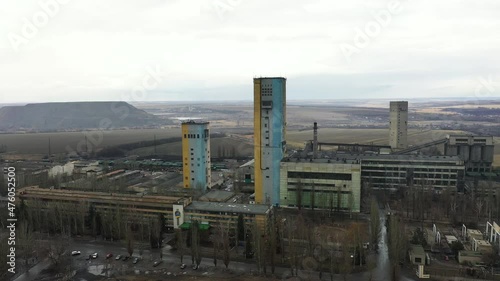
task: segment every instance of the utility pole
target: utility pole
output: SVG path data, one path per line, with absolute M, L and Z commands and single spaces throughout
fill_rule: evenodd
M 157 154 L 156 145 L 156 135 L 154 135 L 154 154 L 156 155 Z

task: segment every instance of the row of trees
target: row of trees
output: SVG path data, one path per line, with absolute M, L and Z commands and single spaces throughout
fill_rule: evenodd
M 25 222 L 29 232 L 35 231 L 52 235 L 59 234 L 67 236 L 78 235 L 91 235 L 95 237 L 99 235 L 108 240 L 122 240 L 128 237 L 131 239 L 134 237 L 143 241 L 149 241 L 152 247 L 160 247 L 165 217 L 164 219 L 163 215 L 155 215 L 145 216 L 144 214 L 136 212 L 134 206 L 120 206 L 116 205 L 102 206 L 98 209 L 92 204 L 82 202 L 77 204 L 61 202 L 46 202 L 39 200 L 30 200 L 28 205 L 23 199 L 17 209 L 19 220 Z M 135 235 L 128 235 L 131 233 Z
M 500 190 L 493 188 L 493 182 L 483 182 L 472 188 L 465 193 L 459 193 L 452 187 L 437 191 L 430 185 L 425 185 L 409 187 L 402 186 L 399 190 L 399 195 L 401 200 L 395 202 L 394 208 L 404 214 L 406 218 L 421 221 L 427 220 L 436 221 L 441 220 L 443 217 L 457 224 L 464 223 L 473 224 L 481 219 L 494 220 L 500 220 Z
M 192 221 L 189 231 L 177 230 L 176 235 L 177 240 L 176 246 L 181 262 L 184 262 L 184 255 L 190 253 L 193 264 L 199 265 L 203 256 L 207 257 L 212 255 L 215 267 L 221 259 L 227 269 L 231 260 L 239 255 L 237 246 L 244 243 L 244 256 L 255 260 L 258 272 L 266 275 L 275 273 L 276 266 L 289 266 L 292 276 L 298 276 L 302 269 L 313 272 L 317 270 L 321 276 L 325 272 L 329 272 L 332 278 L 339 273 L 345 277 L 352 272 L 356 265 L 365 264 L 367 253 L 364 245 L 370 238 L 366 232 L 365 225 L 360 223 L 351 223 L 347 228 L 327 226 L 319 226 L 299 212 L 297 215 L 271 215 L 264 227 L 256 223 L 248 224 L 243 223 L 243 217 L 238 218 L 238 223 L 233 226 L 225 221 L 214 226 L 209 232 L 199 229 L 198 221 Z M 211 253 L 200 245 L 210 245 L 203 242 L 209 242 L 212 248 Z M 376 265 L 371 261 L 369 266 L 372 270 Z M 208 241 L 204 241 L 203 237 L 209 237 Z M 376 229 L 380 229 L 379 225 Z
M 327 192 L 321 189 L 317 189 L 314 183 L 304 183 L 299 180 L 295 185 L 295 205 L 300 211 L 306 206 L 314 211 L 317 206 L 322 209 L 326 209 L 330 210 L 328 214 L 330 218 L 335 212 L 336 216 L 340 213 L 344 214 L 346 210 L 349 211 L 350 216 L 352 216 L 352 212 L 356 204 L 355 203 L 353 192 L 346 193 L 342 190 L 342 186 L 338 185 L 334 191 L 330 190 Z

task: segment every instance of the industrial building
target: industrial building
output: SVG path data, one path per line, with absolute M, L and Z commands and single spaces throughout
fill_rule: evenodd
M 410 262 L 414 265 L 425 265 L 426 263 L 426 255 L 424 250 L 422 246 L 420 245 L 411 245 L 410 248 L 409 253 L 408 251 Z
M 493 136 L 484 136 L 462 135 L 449 135 L 445 144 L 444 154 L 450 156 L 459 156 L 465 161 L 466 171 L 472 175 L 475 175 L 479 173 L 491 173 L 494 155 L 494 141 Z
M 447 188 L 462 190 L 464 186 L 464 180 L 465 168 L 463 160 L 455 156 L 434 156 L 412 155 L 387 155 L 359 154 L 351 157 L 355 157 L 361 160 L 362 180 L 370 184 L 372 188 L 386 188 L 397 189 L 402 186 L 420 186 L 431 187 L 438 191 Z
M 407 135 L 408 129 L 408 101 L 391 101 L 390 104 L 390 118 L 389 116 L 390 128 L 389 141 L 391 148 L 395 150 L 404 149 L 408 147 Z
M 263 203 L 278 206 L 280 199 L 280 162 L 283 158 L 286 144 L 285 140 L 286 120 L 286 79 L 281 77 L 254 78 L 254 149 L 255 167 L 254 171 L 255 187 L 255 200 L 257 204 Z
M 267 218 L 270 214 L 272 209 L 269 205 L 255 204 L 220 203 L 218 202 L 205 202 L 195 201 L 185 208 L 184 222 L 189 222 L 196 220 L 202 223 L 213 225 L 222 224 L 227 225 L 229 224 L 232 228 L 236 228 L 237 224 L 238 216 L 242 215 L 246 225 L 250 227 L 255 222 L 259 228 L 264 229 Z
M 205 191 L 211 187 L 211 172 L 210 149 L 210 143 L 209 122 L 199 122 L 190 121 L 182 123 L 182 146 L 183 168 L 183 188 L 196 188 Z
M 328 159 L 314 159 L 286 158 L 281 162 L 280 181 L 280 205 L 284 207 L 299 207 L 325 209 L 356 212 L 360 212 L 361 172 L 361 166 L 359 162 L 355 163 L 345 163 L 341 160 L 336 161 Z
M 66 206 L 68 212 L 73 212 L 83 215 L 87 215 L 91 205 L 97 213 L 120 212 L 130 220 L 134 219 L 140 222 L 148 222 L 148 219 L 157 219 L 159 214 L 164 215 L 166 227 L 175 227 L 175 210 L 180 210 L 183 221 L 188 222 L 196 219 L 201 223 L 208 224 L 212 226 L 221 223 L 228 223 L 235 226 L 239 215 L 242 215 L 246 224 L 250 225 L 254 223 L 263 228 L 272 208 L 268 205 L 257 205 L 217 202 L 193 202 L 191 197 L 157 196 L 143 196 L 115 193 L 72 191 L 66 190 L 41 188 L 33 186 L 19 189 L 18 188 L 16 204 L 20 204 L 22 200 L 26 205 L 44 210 L 53 203 L 57 203 L 61 206 Z M 78 212 L 85 212 L 84 214 Z
M 83 211 L 88 212 L 91 205 L 97 213 L 115 212 L 119 209 L 124 216 L 128 215 L 129 219 L 133 217 L 140 220 L 157 218 L 160 213 L 165 216 L 167 226 L 173 224 L 172 213 L 173 205 L 181 205 L 186 206 L 191 203 L 191 197 L 155 196 L 141 196 L 116 193 L 94 192 L 54 189 L 40 188 L 36 186 L 22 188 L 17 190 L 17 202 L 23 201 L 26 205 L 31 207 L 45 209 L 49 206 L 51 202 L 56 202 L 65 207 L 68 212 L 76 212 Z M 82 205 L 82 209 L 77 207 Z

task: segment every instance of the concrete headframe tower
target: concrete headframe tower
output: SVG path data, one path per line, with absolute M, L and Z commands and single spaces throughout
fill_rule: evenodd
M 254 78 L 254 154 L 255 162 L 254 166 L 255 198 L 256 204 L 266 204 L 279 205 L 280 195 L 280 163 L 284 155 L 285 148 L 286 116 L 286 79 L 281 77 Z
M 396 150 L 408 148 L 407 136 L 408 126 L 408 101 L 390 101 L 390 130 L 389 143 L 392 149 Z
M 210 143 L 209 122 L 199 122 L 190 121 L 182 123 L 182 146 L 183 168 L 183 188 L 198 188 L 204 191 L 210 187 L 211 181 Z

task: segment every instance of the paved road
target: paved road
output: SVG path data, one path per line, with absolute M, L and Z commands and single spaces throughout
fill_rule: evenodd
M 29 270 L 29 271 L 21 275 L 15 279 L 12 280 L 17 281 L 28 281 L 32 280 L 37 276 L 39 275 L 41 271 L 50 266 L 51 262 L 47 259 L 40 262 Z
M 125 255 L 128 255 L 125 244 L 115 242 L 75 240 L 70 243 L 69 251 L 78 250 L 82 253 L 80 256 L 71 257 L 74 264 L 81 268 L 86 268 L 95 275 L 104 275 L 108 269 L 115 270 L 136 270 L 142 272 L 146 270 L 151 270 L 166 269 L 173 272 L 182 273 L 179 267 L 180 263 L 180 259 L 175 252 L 172 252 L 168 249 L 162 249 L 163 263 L 156 268 L 152 267 L 153 260 L 159 259 L 160 254 L 160 250 L 144 250 L 142 254 L 142 260 L 134 266 L 130 260 L 126 262 L 121 261 L 117 261 L 113 258 L 109 260 L 105 260 L 105 255 L 109 253 Z M 385 224 L 386 216 L 385 218 L 386 211 L 382 208 L 380 212 L 381 234 L 379 240 L 379 253 L 377 256 L 377 266 L 373 273 L 372 281 L 385 281 L 390 280 L 390 265 L 388 255 L 388 247 L 386 243 L 387 235 L 387 230 Z M 245 273 L 247 274 L 258 271 L 256 265 L 252 263 L 237 262 L 231 261 L 228 268 L 235 273 Z M 15 281 L 31 281 L 44 269 L 50 266 L 50 261 L 46 260 L 41 262 L 33 268 L 29 272 L 18 277 Z M 330 280 L 330 274 L 323 272 L 323 277 L 319 279 L 319 272 L 299 271 L 299 276 L 305 280 Z M 191 274 L 201 274 L 214 266 L 212 258 L 203 258 L 199 270 L 194 271 L 190 268 L 184 269 Z M 369 280 L 370 272 L 362 272 L 348 275 L 348 280 Z M 276 267 L 275 275 L 284 278 L 290 276 L 290 268 Z M 84 259 L 94 252 L 99 253 L 99 259 L 88 261 Z M 417 281 L 416 277 L 414 278 L 402 276 L 400 280 L 405 281 Z M 191 262 L 191 257 L 185 254 L 183 262 L 189 265 Z M 334 280 L 343 280 L 342 275 L 335 275 Z M 224 265 L 222 260 L 218 260 L 218 267 L 223 268 Z M 136 250 L 133 255 L 138 256 L 138 250 Z M 268 274 L 270 271 L 270 267 L 268 267 Z

